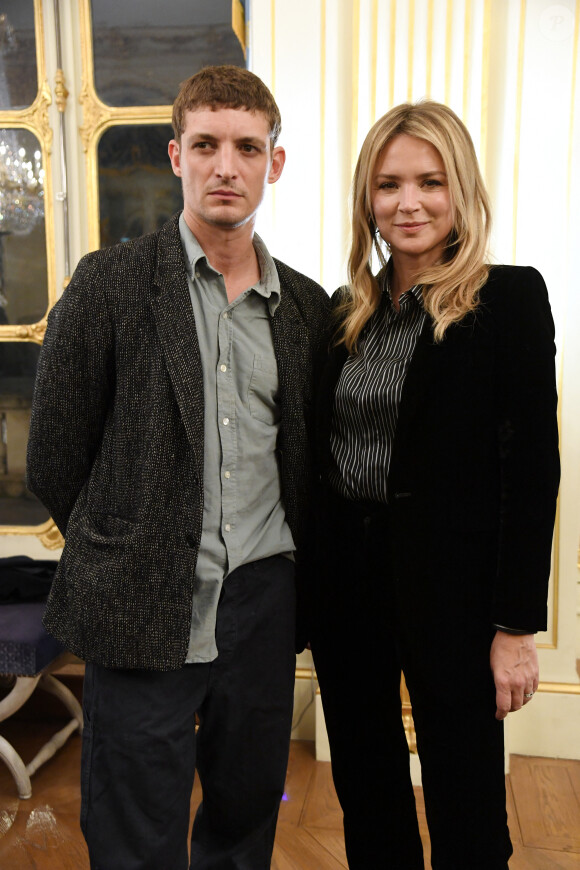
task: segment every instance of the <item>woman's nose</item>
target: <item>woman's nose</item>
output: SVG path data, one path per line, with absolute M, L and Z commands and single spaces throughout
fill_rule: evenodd
M 401 211 L 410 212 L 414 211 L 419 207 L 418 198 L 418 191 L 414 185 L 404 185 L 400 190 L 400 198 L 399 207 Z

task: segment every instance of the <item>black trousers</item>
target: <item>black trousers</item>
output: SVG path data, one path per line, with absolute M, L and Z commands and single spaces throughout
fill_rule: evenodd
M 266 870 L 270 865 L 279 805 L 283 792 L 289 751 L 295 667 L 295 591 L 293 562 L 277 556 L 240 567 L 225 580 L 219 606 L 216 633 L 219 657 L 211 663 L 186 665 L 178 671 L 166 672 L 109 669 L 88 663 L 85 676 L 81 824 L 89 850 L 92 870 L 226 870 Z M 187 841 L 194 771 L 197 766 L 204 796 L 194 821 L 189 865 Z M 196 712 L 200 723 L 196 737 Z
M 409 768 L 409 753 L 401 719 L 400 676 L 403 669 L 411 697 L 420 759 L 434 870 L 506 870 L 511 849 L 506 816 L 502 724 L 495 720 L 495 692 L 489 666 L 489 650 L 493 634 L 485 618 L 471 613 L 449 615 L 443 592 L 434 596 L 431 607 L 420 607 L 421 589 L 402 589 L 389 572 L 388 509 L 355 504 L 332 498 L 321 521 L 319 579 L 313 605 L 312 646 L 329 737 L 334 781 L 344 814 L 346 847 L 350 870 L 389 868 L 396 870 L 423 870 L 424 862 Z

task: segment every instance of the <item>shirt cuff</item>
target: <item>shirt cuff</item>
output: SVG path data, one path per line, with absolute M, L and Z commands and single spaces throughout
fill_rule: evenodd
M 493 626 L 495 629 L 511 635 L 520 635 L 535 634 L 535 631 L 531 631 L 527 629 L 516 629 L 499 625 L 494 623 Z

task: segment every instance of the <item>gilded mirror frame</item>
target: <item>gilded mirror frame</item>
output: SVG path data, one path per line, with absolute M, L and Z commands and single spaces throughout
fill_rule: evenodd
M 42 0 L 33 0 L 34 11 L 35 44 L 37 68 L 37 94 L 32 104 L 24 109 L 0 111 L 0 127 L 27 130 L 37 138 L 42 157 L 42 165 L 44 169 L 44 203 L 47 274 L 47 297 L 45 314 L 39 321 L 29 324 L 16 324 L 0 325 L 0 342 L 33 342 L 42 344 L 46 328 L 48 312 L 56 301 L 55 226 L 52 167 L 51 163 L 53 131 L 50 125 L 48 109 L 52 102 L 52 95 L 46 72 L 46 59 L 44 41 L 45 36 L 42 6 Z M 0 534 L 37 536 L 47 549 L 56 549 L 63 545 L 62 538 L 53 520 L 49 519 L 39 526 L 0 525 Z M 58 75 L 55 90 L 58 102 L 59 87 Z
M 86 159 L 86 166 L 89 250 L 94 250 L 100 248 L 100 220 L 98 150 L 99 141 L 106 130 L 114 126 L 127 125 L 171 124 L 172 105 L 115 107 L 105 104 L 97 94 L 94 78 L 94 62 L 90 0 L 81 0 L 80 5 L 81 52 L 82 60 L 82 86 L 79 100 L 83 111 L 83 123 L 80 129 L 80 134 Z

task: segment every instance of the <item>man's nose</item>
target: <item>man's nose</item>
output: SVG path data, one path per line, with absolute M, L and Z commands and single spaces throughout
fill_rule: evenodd
M 215 168 L 216 172 L 220 177 L 227 178 L 235 177 L 237 170 L 237 152 L 235 148 L 227 146 L 223 146 L 218 150 Z

